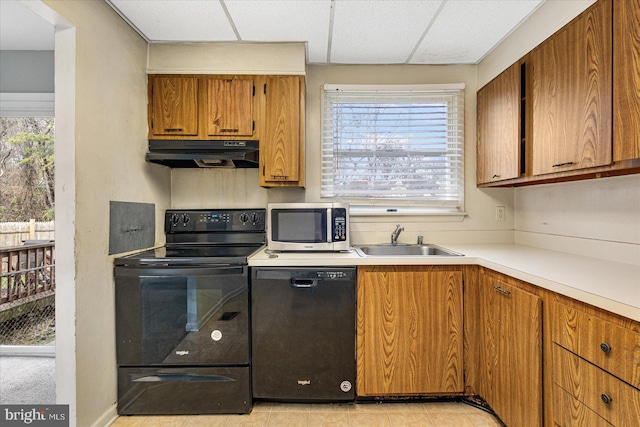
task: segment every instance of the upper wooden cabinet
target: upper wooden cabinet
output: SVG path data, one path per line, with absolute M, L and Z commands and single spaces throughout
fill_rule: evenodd
M 521 93 L 521 65 L 517 62 L 477 92 L 477 183 L 481 184 L 517 178 L 520 173 L 521 116 L 520 111 L 522 94 Z
M 167 136 L 198 136 L 198 78 L 190 76 L 155 76 L 153 79 L 150 75 L 149 84 L 150 107 L 149 116 L 149 137 L 160 138 Z
M 599 0 L 494 80 L 478 91 L 478 187 L 514 186 L 640 173 L 640 0 Z M 519 116 L 512 110 L 516 105 L 513 99 L 505 107 L 504 94 L 509 91 L 515 93 L 516 85 L 514 71 L 521 63 L 520 82 L 521 99 Z M 507 173 L 509 167 L 515 167 L 514 154 L 516 127 L 520 127 L 519 176 Z M 495 176 L 504 174 L 507 178 Z
M 612 130 L 611 126 L 612 106 L 612 6 L 611 0 L 601 0 L 568 24 L 531 52 L 531 65 L 533 122 L 531 140 L 533 152 L 533 175 L 538 175 L 606 165 L 612 163 Z
M 253 114 L 253 104 L 254 84 L 252 79 L 229 79 L 207 78 L 207 100 L 208 104 L 207 125 L 207 136 L 253 136 L 254 127 Z
M 480 331 L 479 384 L 480 394 L 507 426 L 539 426 L 543 425 L 542 354 L 542 302 L 540 297 L 501 281 L 489 275 L 481 273 L 479 280 Z
M 360 266 L 358 270 L 357 341 L 357 394 L 361 396 L 410 396 L 430 394 L 454 394 L 463 392 L 463 295 L 462 268 L 453 266 Z
M 268 187 L 283 186 L 304 186 L 304 78 L 300 76 L 267 76 L 264 91 L 266 97 L 264 138 L 261 139 L 260 150 L 260 185 Z
M 259 104 L 264 100 L 255 96 L 254 83 L 254 76 L 218 75 L 149 75 L 149 139 L 179 139 L 202 140 L 237 139 L 258 139 L 258 134 L 255 129 L 255 111 L 262 111 Z
M 259 75 L 149 75 L 149 130 L 148 139 L 181 140 L 258 140 L 260 149 L 259 170 L 259 184 L 264 187 L 305 187 L 304 133 L 305 115 L 305 81 L 303 76 L 291 75 L 266 76 Z
M 640 158 L 640 0 L 621 0 L 614 1 L 613 12 L 613 51 L 614 71 L 613 88 L 614 110 L 613 122 L 614 136 L 614 161 L 619 161 Z

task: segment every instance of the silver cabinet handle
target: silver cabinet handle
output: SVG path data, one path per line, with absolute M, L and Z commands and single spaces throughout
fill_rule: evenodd
M 495 285 L 493 287 L 500 292 L 506 295 L 510 295 L 511 292 L 507 290 L 502 288 L 502 287 Z

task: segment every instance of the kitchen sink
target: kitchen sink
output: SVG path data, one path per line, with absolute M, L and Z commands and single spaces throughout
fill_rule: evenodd
M 376 256 L 383 257 L 408 256 L 462 256 L 464 255 L 432 244 L 417 245 L 407 244 L 399 244 L 395 245 L 389 244 L 377 244 L 379 245 L 357 246 L 355 248 L 356 252 L 361 256 L 366 257 Z

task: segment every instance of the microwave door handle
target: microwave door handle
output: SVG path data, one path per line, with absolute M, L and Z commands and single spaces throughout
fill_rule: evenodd
M 333 225 L 332 216 L 333 218 L 332 212 L 333 208 L 328 208 L 327 211 L 327 242 L 332 244 L 333 240 Z

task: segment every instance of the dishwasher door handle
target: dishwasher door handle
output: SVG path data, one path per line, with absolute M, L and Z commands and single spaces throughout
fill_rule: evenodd
M 291 278 L 290 281 L 290 286 L 296 288 L 313 288 L 318 286 L 319 280 L 317 279 L 301 279 Z

